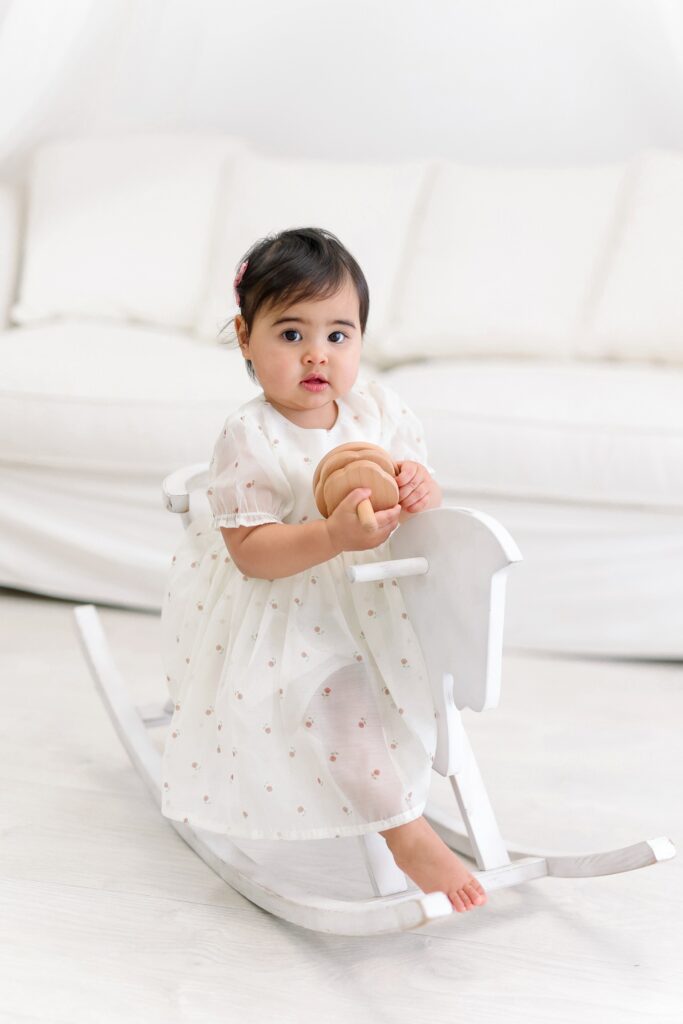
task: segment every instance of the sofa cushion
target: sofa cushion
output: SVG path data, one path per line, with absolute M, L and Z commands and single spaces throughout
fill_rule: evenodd
M 657 367 L 645 364 L 576 363 L 563 364 L 552 361 L 462 360 L 428 362 L 417 366 L 395 368 L 382 374 L 382 379 L 404 397 L 423 422 L 432 462 L 437 469 L 441 487 L 466 504 L 468 494 L 617 506 L 630 506 L 681 512 L 683 500 L 683 368 Z
M 423 422 L 430 459 L 444 491 L 466 501 L 468 493 L 680 511 L 683 507 L 683 369 L 630 364 L 565 364 L 511 360 L 438 360 L 382 373 L 365 358 L 360 372 L 378 377 L 402 396 Z M 248 377 L 240 351 L 225 345 L 207 345 L 187 334 L 137 327 L 66 323 L 0 332 L 0 452 L 7 463 L 83 469 L 122 476 L 164 474 L 186 463 L 207 460 L 226 415 L 261 390 Z
M 12 323 L 27 324 L 79 316 L 149 323 L 183 329 L 194 324 L 207 272 L 210 238 L 220 171 L 224 163 L 245 150 L 245 142 L 228 136 L 137 136 L 110 139 L 91 139 L 47 144 L 34 154 L 28 180 L 28 218 L 19 295 L 11 315 Z
M 402 261 L 411 244 L 412 222 L 430 165 L 422 161 L 381 163 L 278 158 L 249 154 L 225 169 L 221 190 L 221 208 L 216 220 L 212 265 L 198 330 L 203 337 L 215 339 L 234 309 L 232 281 L 237 267 L 245 251 L 261 237 L 287 228 L 314 226 L 332 231 L 355 257 L 368 281 L 370 293 L 370 311 L 364 342 L 369 358 L 374 358 L 375 343 L 385 331 L 394 298 L 394 289 Z
M 652 360 L 683 364 L 683 153 L 650 152 L 642 155 L 633 168 L 623 219 L 613 241 L 613 250 L 605 268 L 606 273 L 596 297 L 579 351 L 582 356 L 600 359 Z
M 62 321 L 58 324 L 16 328 L 0 333 L 0 461 L 115 474 L 120 476 L 163 475 L 187 463 L 207 461 L 227 414 L 262 390 L 249 379 L 240 350 L 224 345 L 208 345 L 189 334 L 136 326 Z M 362 359 L 361 368 L 370 366 Z
M 484 168 L 439 161 L 397 288 L 392 324 L 375 357 L 384 367 L 416 359 L 473 356 L 542 356 L 567 359 L 573 354 L 585 304 L 618 208 L 617 199 L 625 168 L 619 164 L 585 168 Z

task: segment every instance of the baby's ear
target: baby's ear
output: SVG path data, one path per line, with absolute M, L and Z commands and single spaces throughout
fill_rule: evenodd
M 241 314 L 237 314 L 234 318 L 234 328 L 240 347 L 243 348 L 245 344 L 248 344 L 248 333 L 244 319 Z

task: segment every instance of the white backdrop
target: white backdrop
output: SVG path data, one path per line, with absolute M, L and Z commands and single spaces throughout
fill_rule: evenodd
M 262 152 L 346 159 L 442 156 L 478 163 L 537 164 L 588 163 L 621 159 L 646 146 L 683 147 L 683 0 L 339 0 L 54 0 L 0 0 L 0 174 L 9 181 L 20 174 L 26 155 L 38 140 L 55 136 L 149 130 L 223 131 L 247 136 Z

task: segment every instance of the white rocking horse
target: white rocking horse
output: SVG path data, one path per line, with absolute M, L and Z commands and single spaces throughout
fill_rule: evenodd
M 400 525 L 391 536 L 392 560 L 348 568 L 350 582 L 402 577 L 401 591 L 428 668 L 437 722 L 437 742 L 433 769 L 450 780 L 465 827 L 428 807 L 424 816 L 449 847 L 475 861 L 479 870 L 472 872 L 487 892 L 543 877 L 588 877 L 628 871 L 675 857 L 675 847 L 665 836 L 607 852 L 562 856 L 512 847 L 501 835 L 459 713 L 465 707 L 479 712 L 498 706 L 500 691 L 506 573 L 509 566 L 523 558 L 511 536 L 493 517 L 469 508 L 443 507 L 420 513 Z M 377 832 L 336 840 L 337 844 L 359 842 L 373 894 L 365 899 L 334 899 L 314 890 L 313 886 L 292 884 L 258 863 L 227 836 L 198 829 L 167 819 L 180 836 L 223 880 L 255 904 L 289 922 L 316 931 L 346 935 L 374 935 L 415 929 L 456 913 L 446 892 L 423 893 L 399 870 L 383 837 Z M 133 706 L 110 652 L 94 605 L 81 605 L 74 609 L 80 642 L 97 688 L 122 743 L 149 790 L 157 809 L 161 809 L 161 756 L 147 730 L 171 722 L 173 701 L 141 707 Z M 185 528 L 191 523 L 190 492 L 206 486 L 209 466 L 202 462 L 177 470 L 162 482 L 165 508 L 181 516 Z

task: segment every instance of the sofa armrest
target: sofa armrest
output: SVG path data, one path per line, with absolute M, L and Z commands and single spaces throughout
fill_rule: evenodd
M 9 310 L 13 302 L 16 288 L 20 251 L 20 200 L 18 188 L 0 182 L 0 329 L 7 327 L 9 322 Z

